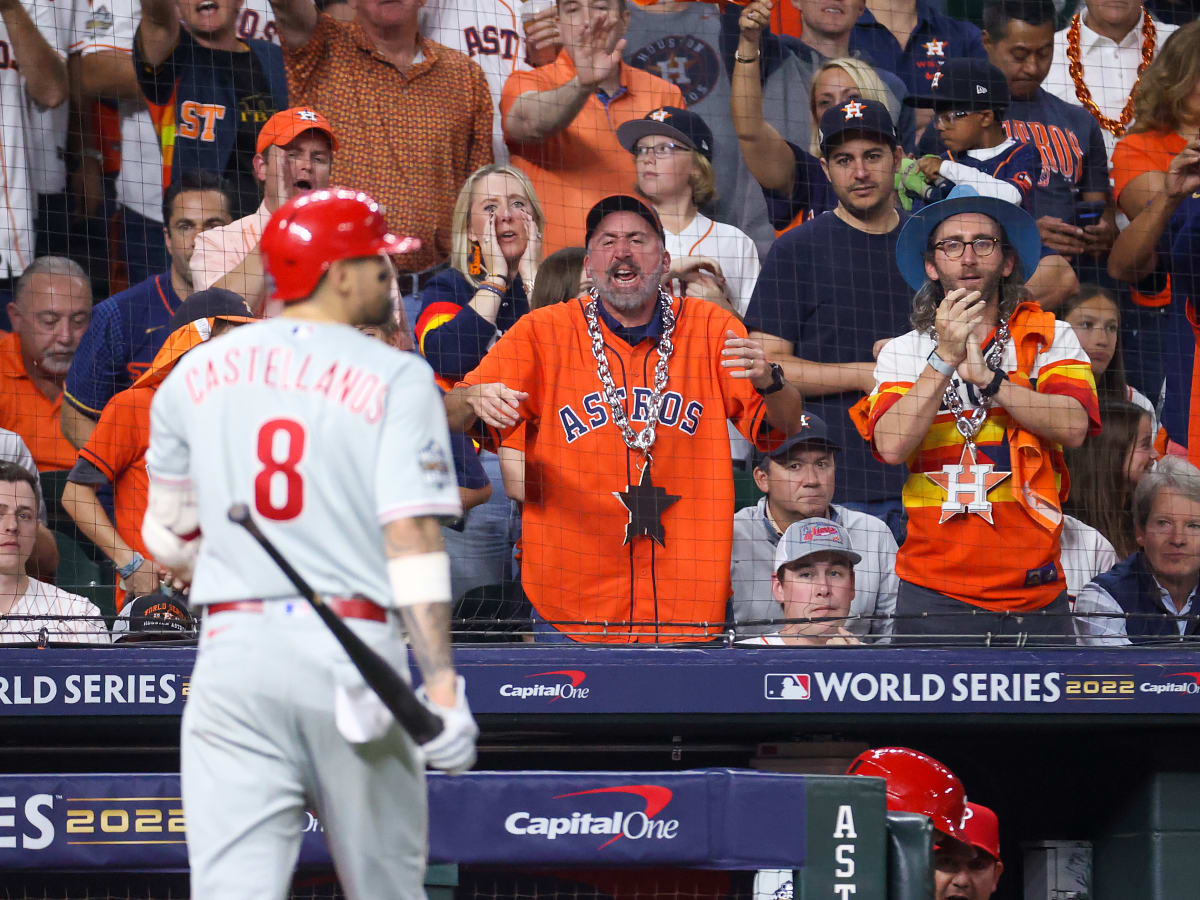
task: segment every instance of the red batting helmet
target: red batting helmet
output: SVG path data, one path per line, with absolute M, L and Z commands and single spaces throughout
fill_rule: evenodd
M 421 242 L 417 238 L 399 237 L 390 233 L 379 205 L 364 193 L 342 188 L 331 188 L 306 193 L 289 200 L 272 215 L 262 236 L 261 245 L 266 268 L 274 281 L 273 299 L 288 301 L 301 300 L 311 295 L 323 275 L 334 261 L 379 255 L 410 253 L 420 248 Z
M 962 783 L 946 766 L 926 754 L 905 747 L 887 747 L 865 751 L 850 764 L 846 774 L 883 777 L 886 781 L 887 810 L 924 814 L 929 817 L 937 829 L 965 843 L 971 842 L 962 826 L 966 811 L 966 797 Z

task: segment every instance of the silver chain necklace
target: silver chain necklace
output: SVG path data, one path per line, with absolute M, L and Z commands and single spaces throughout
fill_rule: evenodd
M 956 428 L 973 450 L 975 445 L 974 439 L 986 419 L 988 412 L 993 405 L 993 398 L 980 396 L 979 403 L 969 416 L 964 414 L 963 404 L 958 390 L 961 383 L 956 373 L 946 388 L 943 398 L 943 403 L 955 417 Z M 985 364 L 991 371 L 1001 371 L 1003 357 L 1010 337 L 1008 321 L 1002 321 L 998 326 L 995 339 L 984 357 Z M 938 343 L 938 336 L 934 327 L 929 332 L 936 350 Z
M 668 378 L 669 359 L 674 349 L 672 338 L 676 322 L 669 296 L 659 288 L 658 300 L 662 321 L 662 332 L 658 345 L 658 360 L 655 368 L 653 388 L 648 403 L 647 421 L 641 431 L 634 433 L 614 382 L 604 347 L 604 342 L 598 315 L 598 295 L 594 286 L 591 290 L 591 301 L 585 305 L 584 310 L 592 352 L 597 364 L 597 373 L 604 392 L 604 398 L 610 409 L 613 421 L 621 431 L 624 441 L 630 449 L 641 451 L 649 461 Z

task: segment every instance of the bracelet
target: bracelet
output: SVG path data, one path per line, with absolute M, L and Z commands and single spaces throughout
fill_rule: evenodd
M 145 562 L 145 558 L 138 552 L 134 549 L 130 560 L 123 566 L 116 567 L 117 573 L 122 581 L 133 575 L 141 566 Z
M 980 396 L 984 398 L 990 398 L 995 396 L 1004 382 L 1008 380 L 1008 374 L 1002 370 L 996 370 L 992 381 L 985 387 L 979 390 Z
M 494 286 L 486 283 L 482 283 L 478 285 L 476 293 L 480 290 L 483 290 L 494 294 L 503 300 L 505 292 Z
M 489 272 L 484 278 L 496 278 L 501 280 L 506 287 L 511 283 L 507 275 L 496 272 L 495 273 Z
M 952 377 L 956 371 L 956 367 L 947 362 L 938 355 L 935 349 L 930 352 L 926 362 L 937 372 L 942 375 L 948 377 Z
M 756 52 L 753 57 L 744 57 L 738 52 L 736 50 L 734 56 L 735 62 L 743 64 L 750 64 L 758 61 L 761 55 L 761 51 Z

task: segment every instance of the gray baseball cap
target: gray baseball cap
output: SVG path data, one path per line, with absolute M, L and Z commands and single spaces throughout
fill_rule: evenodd
M 796 522 L 789 526 L 778 543 L 775 555 L 775 573 L 786 565 L 797 562 L 809 556 L 824 552 L 832 552 L 846 557 L 852 565 L 857 564 L 863 557 L 853 549 L 848 532 L 844 527 L 830 519 L 813 517 Z

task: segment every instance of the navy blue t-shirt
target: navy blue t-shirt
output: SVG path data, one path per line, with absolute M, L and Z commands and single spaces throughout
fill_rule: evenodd
M 865 9 L 851 32 L 850 47 L 852 52 L 865 54 L 879 67 L 895 73 L 901 78 L 910 93 L 923 96 L 930 93 L 929 83 L 947 59 L 961 57 L 987 58 L 979 28 L 973 24 L 954 19 L 937 10 L 928 0 L 918 0 L 916 6 L 918 22 L 906 46 L 902 47 L 888 29 L 877 21 L 869 9 Z
M 1074 221 L 1076 192 L 1108 193 L 1110 189 L 1107 153 L 1099 125 L 1093 116 L 1081 107 L 1068 103 L 1040 88 L 1032 98 L 1012 100 L 1003 125 L 1009 136 L 1032 144 L 1039 152 L 1043 176 L 1049 183 L 1035 188 L 1034 204 L 1037 216 L 1050 215 L 1069 223 Z
M 149 366 L 166 339 L 169 320 L 181 302 L 173 288 L 169 271 L 145 280 L 101 302 L 94 307 L 91 321 L 74 355 L 64 386 L 64 399 L 89 418 L 98 419 L 105 405 L 114 394 L 129 387 Z
M 494 326 L 468 305 L 478 289 L 457 269 L 447 268 L 433 277 L 421 292 L 421 307 L 415 326 L 415 334 L 420 350 L 438 376 L 456 380 L 475 369 L 497 336 L 512 327 L 518 318 L 530 310 L 520 275 L 515 277 L 502 298 L 496 322 Z
M 763 332 L 791 342 L 797 357 L 820 363 L 870 362 L 875 341 L 895 337 L 910 331 L 911 292 L 896 267 L 896 243 L 905 218 L 888 234 L 868 234 L 848 225 L 832 212 L 827 212 L 779 237 L 767 254 L 744 320 L 749 330 Z M 864 395 L 858 391 L 805 398 L 805 407 L 826 421 L 832 438 L 842 446 L 835 498 L 838 502 L 863 502 L 899 499 L 906 469 L 878 462 L 849 419 L 848 410 Z

